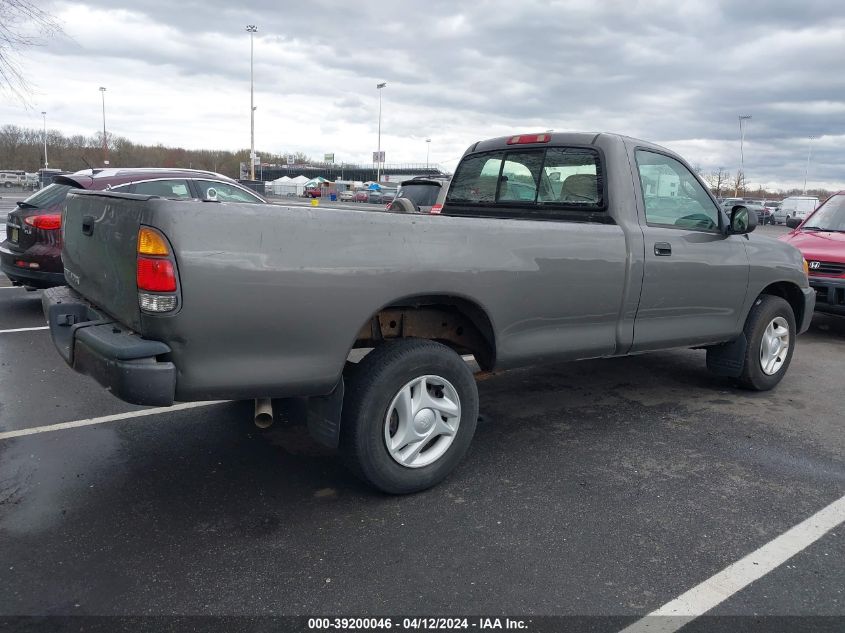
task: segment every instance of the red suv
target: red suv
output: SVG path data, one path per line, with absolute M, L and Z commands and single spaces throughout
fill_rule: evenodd
M 789 233 L 778 238 L 798 248 L 807 262 L 809 284 L 816 290 L 816 311 L 845 315 L 845 191 L 840 191 L 829 198 L 808 217 Z
M 23 201 L 17 203 L 18 208 L 10 213 L 6 225 L 6 240 L 0 243 L 0 269 L 16 285 L 34 289 L 65 285 L 65 279 L 61 260 L 62 240 L 61 225 L 63 204 L 70 189 L 108 190 L 178 199 L 192 199 L 222 202 L 263 203 L 263 198 L 229 178 L 216 173 L 196 170 L 147 168 L 86 170 L 71 174 L 55 176 L 52 183 Z

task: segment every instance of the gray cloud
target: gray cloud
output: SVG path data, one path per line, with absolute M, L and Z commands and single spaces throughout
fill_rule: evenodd
M 397 146 L 418 147 L 421 137 L 438 137 L 437 152 L 458 154 L 472 138 L 528 129 L 574 129 L 618 131 L 682 148 L 688 159 L 705 167 L 735 169 L 738 161 L 738 114 L 753 114 L 747 133 L 746 170 L 751 181 L 770 183 L 801 182 L 808 135 L 821 136 L 814 148 L 812 181 L 845 186 L 843 171 L 845 128 L 845 79 L 840 71 L 845 54 L 845 6 L 818 0 L 805 0 L 797 9 L 793 2 L 761 0 L 706 2 L 656 0 L 649 3 L 572 1 L 388 2 L 336 2 L 282 3 L 260 0 L 245 7 L 221 0 L 175 3 L 158 0 L 136 0 L 121 7 L 139 16 L 135 37 L 75 39 L 56 41 L 48 51 L 72 67 L 88 63 L 131 65 L 152 76 L 165 75 L 177 91 L 180 77 L 206 77 L 209 83 L 241 87 L 248 72 L 244 24 L 257 23 L 256 77 L 262 91 L 289 105 L 317 99 L 312 128 L 340 138 L 348 129 L 350 147 L 375 129 L 376 81 L 387 81 L 385 120 Z M 114 11 L 121 4 L 112 0 L 85 0 L 84 5 L 99 12 Z M 79 5 L 56 4 L 57 11 Z

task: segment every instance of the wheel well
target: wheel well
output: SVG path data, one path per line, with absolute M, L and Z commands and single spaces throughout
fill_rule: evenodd
M 792 308 L 795 318 L 796 324 L 800 324 L 803 316 L 804 303 L 802 294 L 800 288 L 794 284 L 789 282 L 776 282 L 764 288 L 760 294 L 763 295 L 767 294 L 780 297 L 786 300 Z
M 459 297 L 445 296 L 422 296 L 403 299 L 384 307 L 372 315 L 358 332 L 353 348 L 374 347 L 390 339 L 412 337 L 434 340 L 442 343 L 462 354 L 473 354 L 480 367 L 485 370 L 492 369 L 495 363 L 495 336 L 492 323 L 484 310 L 473 302 Z

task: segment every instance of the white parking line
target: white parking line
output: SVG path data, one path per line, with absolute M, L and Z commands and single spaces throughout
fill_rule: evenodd
M 624 629 L 619 633 L 672 633 L 718 605 L 776 568 L 815 542 L 845 521 L 845 495 L 807 519 L 745 557 Z
M 41 326 L 39 327 L 18 328 L 12 329 L 8 329 L 0 330 L 0 334 L 7 333 L 24 332 L 29 331 L 33 331 L 44 330 L 49 329 L 49 326 Z
M 5 289 L 20 289 L 22 290 L 24 288 L 17 286 L 0 286 L 0 290 Z
M 177 404 L 167 407 L 160 407 L 143 410 L 74 421 L 5 432 L 0 432 L 0 440 L 10 439 L 24 436 L 63 430 L 100 424 L 110 422 L 130 419 L 195 408 L 209 406 L 227 401 L 201 401 Z

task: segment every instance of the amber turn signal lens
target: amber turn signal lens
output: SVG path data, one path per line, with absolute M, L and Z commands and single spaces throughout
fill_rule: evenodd
M 169 254 L 169 250 L 165 239 L 157 231 L 143 226 L 139 231 L 138 238 L 138 253 L 144 255 L 165 256 Z
M 803 259 L 803 268 L 805 275 L 809 276 L 809 268 L 808 261 L 805 259 Z

